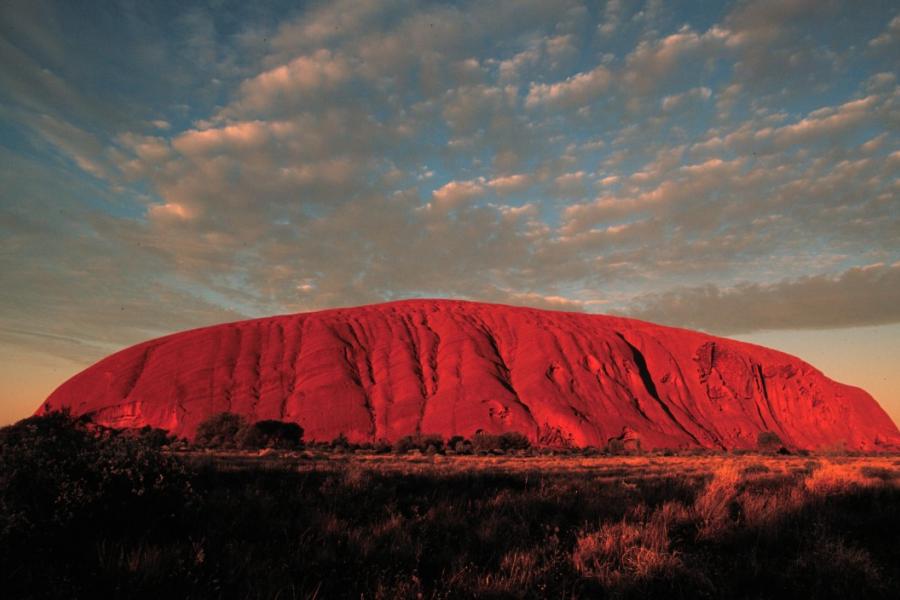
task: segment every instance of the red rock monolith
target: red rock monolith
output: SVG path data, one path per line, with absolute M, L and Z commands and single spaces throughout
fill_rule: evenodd
M 300 423 L 307 439 L 330 440 L 342 433 L 351 441 L 393 440 L 415 433 L 471 436 L 476 432 L 518 431 L 540 444 L 604 445 L 614 438 L 648 448 L 754 448 L 760 432 L 774 432 L 789 448 L 812 449 L 841 446 L 855 450 L 886 450 L 900 446 L 900 431 L 876 401 L 861 389 L 837 383 L 800 359 L 771 349 L 700 333 L 623 318 L 449 300 L 413 300 L 276 317 L 218 325 L 179 333 L 141 343 L 107 357 L 60 385 L 37 412 L 69 408 L 75 415 L 89 414 L 95 422 L 112 427 L 160 427 L 180 436 L 191 437 L 201 421 L 224 410 L 241 414 L 250 421 L 276 419 Z

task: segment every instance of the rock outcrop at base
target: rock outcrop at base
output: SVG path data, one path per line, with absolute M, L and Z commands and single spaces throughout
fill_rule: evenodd
M 189 438 L 204 419 L 223 410 L 238 413 L 250 420 L 276 419 L 300 423 L 307 439 L 330 440 L 343 433 L 351 441 L 395 440 L 414 433 L 470 436 L 480 430 L 493 433 L 517 430 L 542 445 L 602 446 L 616 439 L 650 448 L 754 448 L 760 432 L 774 432 L 789 448 L 816 449 L 841 446 L 856 450 L 874 451 L 900 446 L 900 431 L 876 401 L 861 389 L 834 382 L 803 361 L 775 350 L 689 331 L 622 318 L 448 300 L 415 300 L 258 319 L 192 330 L 141 343 L 103 359 L 61 385 L 37 412 L 69 408 L 75 415 L 89 414 L 96 422 L 113 427 L 159 427 Z

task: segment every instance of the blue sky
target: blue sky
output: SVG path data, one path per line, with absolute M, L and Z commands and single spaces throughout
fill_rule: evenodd
M 206 2 L 38 2 L 5 1 L 0 8 L 0 355 L 5 362 L 4 419 L 25 415 L 63 378 L 115 349 L 163 333 L 227 320 L 416 296 L 456 297 L 579 311 L 617 313 L 759 341 L 794 351 L 839 379 L 867 387 L 897 418 L 900 413 L 900 376 L 891 375 L 900 359 L 900 162 L 899 11 L 894 3 L 795 0 L 732 2 L 505 2 L 439 3 L 392 1 L 284 3 Z M 840 349 L 864 347 L 874 339 L 872 358 Z

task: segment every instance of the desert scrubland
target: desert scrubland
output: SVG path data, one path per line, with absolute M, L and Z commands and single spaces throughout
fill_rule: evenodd
M 741 454 L 584 456 L 583 450 L 557 454 L 517 450 L 519 455 L 385 454 L 317 448 L 288 452 L 172 451 L 125 435 L 104 439 L 78 429 L 73 432 L 58 424 L 3 432 L 1 461 L 3 587 L 15 597 L 381 598 L 510 597 L 579 597 L 751 598 L 801 595 L 813 598 L 894 598 L 900 578 L 900 456 L 792 455 Z

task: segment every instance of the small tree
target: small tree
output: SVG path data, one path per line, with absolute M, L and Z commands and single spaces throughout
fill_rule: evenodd
M 137 437 L 148 444 L 154 447 L 160 448 L 171 445 L 177 438 L 169 434 L 168 430 L 152 427 L 148 425 L 139 429 L 136 433 Z
M 299 448 L 302 444 L 303 429 L 297 423 L 274 420 L 263 420 L 242 428 L 236 435 L 236 442 L 239 447 L 247 449 L 273 448 L 289 450 Z
M 426 454 L 444 453 L 444 441 L 442 437 L 438 435 L 420 435 L 417 439 L 419 450 Z
M 242 416 L 232 413 L 224 412 L 212 416 L 203 421 L 198 427 L 195 439 L 195 444 L 201 447 L 212 448 L 233 448 L 237 445 L 239 432 L 246 427 L 246 423 Z

